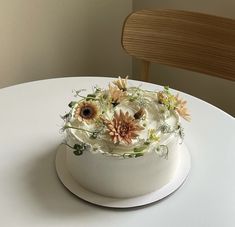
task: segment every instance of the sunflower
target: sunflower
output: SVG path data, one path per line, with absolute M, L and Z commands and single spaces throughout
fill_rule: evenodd
M 117 86 L 120 90 L 125 91 L 127 90 L 127 82 L 128 76 L 126 76 L 123 80 L 119 75 L 118 80 L 114 81 L 113 84 Z
M 87 121 L 91 121 L 97 118 L 99 111 L 97 106 L 95 102 L 89 101 L 81 101 L 77 106 L 75 110 L 74 117 L 80 121 L 84 121 L 83 120 Z
M 133 116 L 130 115 L 129 112 L 123 113 L 121 109 L 119 113 L 115 112 L 112 120 L 111 121 L 107 120 L 103 120 L 105 125 L 107 128 L 108 134 L 110 135 L 111 139 L 114 143 L 123 142 L 127 144 L 131 144 L 132 140 L 133 139 L 137 137 L 139 132 L 144 129 L 142 126 L 140 126 Z

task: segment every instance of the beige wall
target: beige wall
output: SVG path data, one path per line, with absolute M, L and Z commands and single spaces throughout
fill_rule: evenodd
M 131 59 L 121 48 L 120 41 L 121 29 L 124 18 L 132 11 L 132 6 L 134 10 L 145 8 L 174 8 L 197 11 L 235 18 L 235 0 L 197 0 L 132 0 L 30 0 L 0 0 L 0 88 L 24 82 L 41 79 L 64 76 L 132 74 L 138 78 L 138 64 L 135 60 L 132 67 Z M 182 70 L 174 69 L 164 66 L 153 65 L 151 73 L 151 81 L 160 84 L 167 84 L 174 88 L 187 92 L 203 99 L 221 108 L 235 116 L 235 104 L 230 101 L 235 99 L 235 85 L 227 81 L 207 76 L 201 76 L 194 73 Z
M 170 67 L 157 65 L 156 64 L 151 66 L 151 81 L 155 83 L 164 85 L 168 85 L 173 88 L 181 90 L 198 97 L 215 105 L 229 113 L 235 117 L 235 83 L 233 82 L 211 77 L 206 75 L 202 75 L 184 70 L 175 69 Z M 158 0 L 133 0 L 133 9 L 136 10 L 146 8 L 169 8 L 196 11 L 234 18 L 235 19 L 235 0 L 222 0 L 224 1 L 216 0 Z M 138 61 L 133 61 L 133 74 L 138 76 Z
M 123 21 L 126 16 L 132 9 L 132 0 L 23 0 L 0 0 L 0 87 L 3 87 L 28 81 L 61 76 L 94 75 L 110 75 L 131 73 L 131 59 L 122 51 L 120 43 L 121 28 Z

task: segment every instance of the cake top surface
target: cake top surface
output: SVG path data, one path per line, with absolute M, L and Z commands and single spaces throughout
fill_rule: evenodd
M 103 89 L 98 87 L 94 87 L 92 92 L 84 96 L 82 95 L 83 90 L 76 91 L 76 95 L 77 101 L 73 101 L 69 104 L 70 112 L 63 117 L 65 123 L 63 127 L 69 137 L 74 141 L 73 145 L 67 143 L 67 145 L 74 149 L 74 153 L 78 155 L 83 153 L 84 150 L 87 149 L 95 153 L 100 152 L 107 155 L 130 157 L 137 157 L 142 156 L 147 152 L 154 151 L 163 156 L 167 154 L 167 143 L 174 137 L 178 137 L 183 140 L 183 130 L 180 121 L 181 117 L 189 121 L 190 116 L 186 107 L 186 101 L 180 99 L 178 94 L 176 95 L 171 94 L 169 87 L 164 87 L 163 91 L 150 91 L 141 89 L 141 86 L 137 87 L 128 87 L 128 77 L 123 79 L 119 77 L 118 79 L 109 84 L 107 88 Z

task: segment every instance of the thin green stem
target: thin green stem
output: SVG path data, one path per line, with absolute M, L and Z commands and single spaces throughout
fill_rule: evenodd
M 85 129 L 72 126 L 70 126 L 66 125 L 62 128 L 67 129 L 69 128 L 83 131 L 90 133 L 98 133 L 102 131 L 103 129 L 103 128 L 98 131 L 92 131 Z

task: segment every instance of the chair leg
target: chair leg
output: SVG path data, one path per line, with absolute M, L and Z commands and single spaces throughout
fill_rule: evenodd
M 149 74 L 150 62 L 143 60 L 141 62 L 141 77 L 140 77 L 142 81 L 149 82 Z

